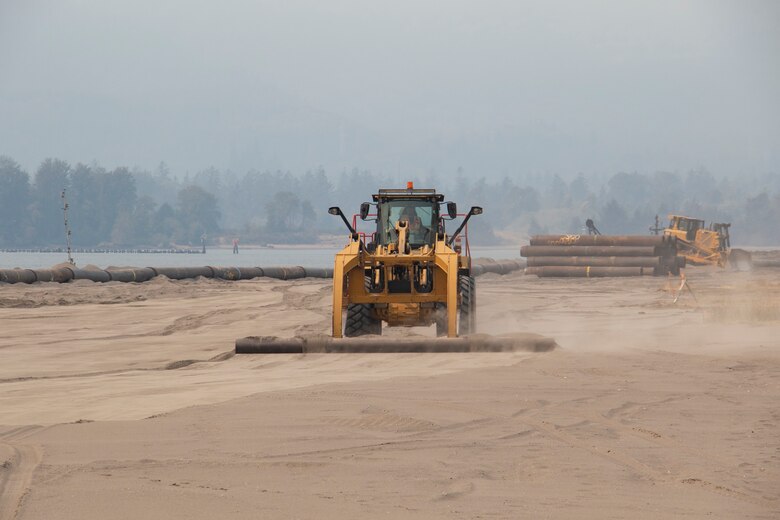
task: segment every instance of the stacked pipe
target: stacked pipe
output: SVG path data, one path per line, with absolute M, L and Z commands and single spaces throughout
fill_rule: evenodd
M 521 247 L 521 256 L 528 258 L 525 274 L 534 274 L 541 277 L 615 277 L 678 274 L 680 269 L 685 266 L 685 258 L 677 255 L 676 237 L 661 235 L 644 236 L 622 235 L 538 235 L 531 238 L 530 245 Z

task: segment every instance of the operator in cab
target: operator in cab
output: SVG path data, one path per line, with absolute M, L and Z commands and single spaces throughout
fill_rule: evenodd
M 406 222 L 409 230 L 409 242 L 413 244 L 421 244 L 430 242 L 431 229 L 423 225 L 421 219 L 418 215 L 414 207 L 410 206 L 406 206 L 402 211 L 399 217 L 399 222 Z

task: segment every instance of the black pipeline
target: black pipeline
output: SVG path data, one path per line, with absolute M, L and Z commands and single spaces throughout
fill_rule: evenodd
M 512 352 L 519 351 L 546 352 L 554 349 L 558 346 L 553 339 L 533 334 L 518 334 L 491 336 L 478 334 L 459 338 L 400 338 L 372 337 L 332 339 L 326 336 L 281 338 L 273 336 L 263 337 L 247 337 L 236 340 L 235 349 L 236 354 L 297 354 L 320 353 L 414 353 L 427 352 L 431 353 L 452 352 Z
M 84 279 L 96 282 L 146 282 L 157 276 L 163 276 L 175 280 L 191 279 L 199 277 L 228 280 L 245 280 L 264 277 L 286 280 L 306 278 L 333 278 L 333 268 L 316 268 L 296 266 L 260 267 L 215 267 L 211 266 L 195 267 L 159 267 L 108 269 L 80 269 L 73 266 L 61 266 L 49 269 L 0 269 L 0 282 L 11 283 L 57 282 L 61 283 Z M 524 265 L 519 262 L 509 260 L 497 261 L 488 258 L 475 260 L 472 267 L 472 275 L 477 276 L 487 273 L 505 274 L 522 269 Z
M 479 276 L 487 273 L 491 273 L 503 275 L 515 271 L 523 269 L 525 266 L 523 262 L 508 260 L 502 260 L 496 261 L 489 258 L 479 258 L 481 259 L 476 259 L 472 262 L 471 273 L 474 276 Z
M 305 268 L 300 266 L 260 267 L 156 267 L 113 269 L 79 269 L 75 267 L 62 266 L 50 269 L 0 269 L 0 282 L 13 283 L 57 282 L 61 283 L 84 279 L 96 282 L 146 282 L 157 276 L 164 276 L 176 280 L 190 279 L 200 277 L 227 280 L 244 280 L 265 277 L 288 280 L 310 277 L 319 278 L 332 278 L 333 268 Z

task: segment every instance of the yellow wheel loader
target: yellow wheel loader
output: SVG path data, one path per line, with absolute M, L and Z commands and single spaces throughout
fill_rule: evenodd
M 467 223 L 471 217 L 483 213 L 480 207 L 473 207 L 465 214 L 459 214 L 455 202 L 445 202 L 444 197 L 433 189 L 416 189 L 409 182 L 406 189 L 380 189 L 371 203 L 365 201 L 350 222 L 339 207 L 331 207 L 328 213 L 341 217 L 349 231 L 349 244 L 335 255 L 333 282 L 332 336 L 314 335 L 303 337 L 252 336 L 236 340 L 236 353 L 245 354 L 455 352 L 507 352 L 521 350 L 538 352 L 553 350 L 557 344 L 550 338 L 521 332 L 495 336 L 476 334 L 476 292 L 467 233 Z M 380 337 L 384 326 L 412 327 L 434 325 L 438 338 L 428 338 L 423 335 L 404 337 Z M 371 232 L 357 232 L 357 218 L 376 225 Z M 463 216 L 455 232 L 447 235 L 445 224 Z
M 334 338 L 381 334 L 383 325 L 408 327 L 436 325 L 437 335 L 451 338 L 474 333 L 476 320 L 476 290 L 467 240 L 458 240 L 471 217 L 482 213 L 481 207 L 472 207 L 452 235 L 445 233 L 445 223 L 458 217 L 456 203 L 444 201 L 444 196 L 433 189 L 415 189 L 410 182 L 407 189 L 380 189 L 373 197 L 373 203 L 362 203 L 360 211 L 360 220 L 377 222 L 373 233 L 358 233 L 338 206 L 330 208 L 328 213 L 340 216 L 350 231 L 350 243 L 334 257 L 332 334 Z

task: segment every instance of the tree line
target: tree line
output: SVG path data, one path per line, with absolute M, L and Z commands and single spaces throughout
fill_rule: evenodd
M 344 235 L 343 223 L 327 214 L 327 207 L 339 204 L 349 216 L 380 187 L 404 187 L 407 180 L 414 180 L 417 187 L 436 187 L 464 211 L 473 204 L 485 207 L 485 214 L 472 220 L 470 234 L 474 244 L 516 244 L 537 233 L 583 233 L 585 219 L 592 218 L 604 234 L 647 234 L 657 214 L 664 223 L 669 212 L 715 221 L 732 223 L 732 242 L 744 245 L 780 245 L 780 176 L 772 175 L 716 177 L 702 167 L 688 172 L 622 173 L 565 179 L 555 174 L 518 174 L 495 181 L 461 170 L 444 174 L 431 171 L 410 179 L 358 169 L 328 175 L 322 167 L 302 173 L 254 170 L 240 174 L 211 168 L 181 176 L 174 176 L 163 162 L 154 170 L 120 167 L 109 170 L 97 164 L 71 164 L 53 157 L 42 162 L 32 176 L 10 157 L 0 156 L 0 215 L 5 225 L 0 227 L 0 248 L 63 245 L 64 233 L 61 193 L 65 190 L 74 247 L 110 246 L 159 247 L 224 243 L 238 236 L 242 243 L 315 243 L 325 235 Z

